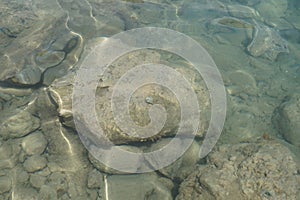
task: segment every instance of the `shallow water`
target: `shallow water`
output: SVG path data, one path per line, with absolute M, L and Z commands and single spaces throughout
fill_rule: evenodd
M 0 8 L 0 199 L 174 199 L 300 199 L 300 19 L 299 3 L 295 0 L 202 0 L 150 1 L 136 0 L 113 1 L 107 0 L 45 0 L 15 1 L 1 0 Z M 133 155 L 157 151 L 170 144 L 179 144 L 160 154 L 136 159 Z M 131 154 L 104 154 L 110 148 L 108 140 Z M 121 39 L 113 35 L 127 31 L 146 27 L 156 27 L 165 29 L 138 29 L 146 31 L 141 34 L 130 32 Z M 215 148 L 209 154 L 199 158 L 199 151 L 210 150 L 210 146 Z M 223 127 L 222 113 L 226 111 L 226 119 Z M 188 150 L 180 145 L 191 144 Z M 203 48 L 193 46 L 194 42 L 200 44 Z M 183 134 L 173 139 L 181 129 Z M 97 135 L 99 130 L 103 128 L 103 135 Z M 186 51 L 180 55 L 173 52 Z M 161 66 L 168 67 L 158 72 Z M 106 71 L 101 74 L 101 69 L 106 67 Z M 211 136 L 209 126 L 213 126 Z M 218 129 L 222 134 L 218 138 Z M 222 94 L 224 88 L 227 96 Z M 214 121 L 209 124 L 211 117 Z

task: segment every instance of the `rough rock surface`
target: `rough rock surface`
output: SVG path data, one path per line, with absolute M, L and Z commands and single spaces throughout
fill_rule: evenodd
M 2 116 L 1 124 L 0 129 L 0 134 L 4 139 L 13 138 L 17 138 L 22 137 L 39 128 L 40 124 L 40 120 L 27 111 L 24 110 L 11 112 L 8 111 L 4 114 L 9 116 Z
M 202 137 L 207 126 L 208 119 L 206 115 L 210 105 L 209 96 L 201 79 L 197 78 L 195 70 L 186 66 L 188 64 L 183 62 L 179 58 L 167 56 L 159 52 L 151 50 L 141 50 L 143 51 L 134 52 L 120 58 L 112 64 L 102 77 L 96 91 L 96 110 L 100 124 L 108 139 L 116 144 L 123 144 L 131 142 L 140 142 L 156 140 L 165 136 L 173 136 L 176 132 L 180 119 L 180 107 L 175 95 L 171 91 L 164 87 L 158 86 L 154 84 L 148 84 L 141 87 L 136 90 L 130 99 L 129 105 L 130 115 L 131 119 L 139 126 L 144 126 L 150 123 L 149 110 L 154 104 L 162 105 L 165 109 L 168 116 L 165 124 L 161 131 L 154 136 L 146 139 L 139 137 L 134 137 L 128 134 L 119 128 L 115 121 L 115 116 L 111 108 L 111 98 L 113 89 L 119 78 L 134 66 L 149 63 L 159 63 L 166 62 L 167 59 L 172 60 L 171 66 L 185 75 L 187 79 L 192 81 L 191 85 L 194 87 L 197 97 L 200 102 L 203 116 L 201 116 L 203 120 L 197 133 L 198 136 Z M 49 90 L 51 96 L 58 107 L 58 111 L 62 117 L 64 125 L 75 128 L 72 121 L 73 117 L 72 102 L 72 88 L 75 74 L 71 72 L 70 74 L 54 81 Z M 177 85 L 175 81 L 173 85 Z
M 276 128 L 278 128 L 279 132 L 284 138 L 286 140 L 290 143 L 298 147 L 300 147 L 300 100 L 300 94 L 296 92 L 294 94 L 289 97 L 284 101 L 281 104 L 275 112 L 275 113 L 273 117 L 273 123 Z
M 300 199 L 300 172 L 299 174 L 300 165 L 294 160 L 293 155 L 288 148 L 273 140 L 262 140 L 255 143 L 242 143 L 234 146 L 226 145 L 220 146 L 217 151 L 213 152 L 208 159 L 208 166 L 201 166 L 186 179 L 181 185 L 179 191 L 179 195 L 175 198 L 178 200 L 191 199 L 216 199 L 220 200 L 224 199 L 252 199 Z
M 254 34 L 254 37 L 252 41 L 247 47 L 248 52 L 253 56 L 258 57 L 258 56 L 262 56 L 272 61 L 275 61 L 279 53 L 289 53 L 289 51 L 287 43 L 279 34 L 275 29 L 272 29 L 266 26 L 256 26 L 256 30 Z
M 60 77 L 65 74 L 68 69 L 72 68 L 77 61 L 81 51 L 81 37 L 70 30 L 66 24 L 68 20 L 68 16 L 59 9 L 59 5 L 54 2 L 48 4 L 52 10 L 51 15 L 47 14 L 49 12 L 44 12 L 37 8 L 40 6 L 37 2 L 27 2 L 16 2 L 10 3 L 4 2 L 4 6 L 1 5 L 1 22 L 0 32 L 6 35 L 8 40 L 4 48 L 0 48 L 1 61 L 0 70 L 0 81 L 8 82 L 18 85 L 33 85 L 41 83 L 50 84 L 55 78 Z M 10 13 L 2 16 L 2 13 Z M 48 5 L 44 2 L 39 3 Z

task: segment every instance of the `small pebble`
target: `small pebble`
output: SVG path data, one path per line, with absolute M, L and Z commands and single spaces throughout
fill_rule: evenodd
M 34 155 L 26 159 L 24 163 L 24 167 L 27 172 L 34 172 L 42 169 L 46 166 L 47 162 L 47 160 L 42 156 L 38 155 Z
M 149 97 L 146 97 L 145 102 L 148 104 L 153 104 L 153 98 L 151 96 L 147 96 Z
M 47 145 L 47 141 L 42 133 L 42 132 L 37 131 L 25 137 L 22 142 L 22 147 L 23 149 L 28 155 L 41 154 L 43 153 Z
M 30 182 L 33 187 L 37 188 L 41 188 L 41 186 L 43 186 L 46 180 L 46 177 L 36 174 L 32 174 L 30 177 Z

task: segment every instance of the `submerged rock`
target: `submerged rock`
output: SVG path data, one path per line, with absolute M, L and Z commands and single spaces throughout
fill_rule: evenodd
M 83 199 L 88 199 L 86 190 L 87 186 L 86 187 L 88 173 L 91 166 L 86 156 L 86 151 L 80 141 L 77 135 L 69 129 L 65 129 L 61 124 L 55 117 L 47 116 L 47 113 L 43 113 L 44 119 L 41 126 L 45 137 L 49 142 L 47 146 L 47 154 L 43 154 L 47 160 L 47 166 L 44 173 L 47 175 L 50 174 L 48 178 L 46 183 L 47 187 L 41 187 L 41 191 L 45 191 L 46 194 L 49 193 L 49 195 L 57 195 L 57 197 L 62 199 L 66 197 L 70 197 L 72 199 L 76 198 Z M 40 192 L 41 197 L 45 198 L 44 194 Z M 47 117 L 51 117 L 48 120 Z
M 26 30 L 21 33 L 5 48 L 5 52 L 0 51 L 1 58 L 0 73 L 0 81 L 4 81 L 20 85 L 33 85 L 45 82 L 45 84 L 51 83 L 55 78 L 63 76 L 66 72 L 66 71 L 74 66 L 78 59 L 77 58 L 81 52 L 81 37 L 78 35 L 70 31 L 66 25 L 66 22 L 68 17 L 62 13 L 61 13 L 54 17 L 43 15 L 38 16 L 39 20 Z M 47 70 L 55 67 L 62 69 L 59 73 L 45 75 Z M 77 38 L 77 42 L 73 42 L 74 38 Z
M 14 183 L 19 184 L 23 184 L 28 183 L 29 178 L 29 174 L 24 168 L 22 165 L 20 165 L 16 166 L 13 170 L 14 170 L 14 176 L 12 176 L 16 178 L 15 180 L 17 181 Z
M 300 94 L 296 92 L 292 95 L 283 102 L 281 104 L 275 111 L 273 118 L 273 123 L 275 127 L 279 130 L 279 132 L 284 138 L 286 140 L 290 143 L 298 147 L 300 147 L 300 123 L 299 125 L 300 119 Z
M 224 43 L 233 46 L 242 46 L 242 44 L 246 41 L 251 40 L 255 26 L 253 24 L 243 20 L 234 17 L 224 16 L 225 17 L 217 18 L 211 20 L 208 27 L 210 32 L 212 32 L 216 38 L 217 38 L 220 43 Z
M 33 66 L 26 66 L 23 70 L 19 71 L 21 72 L 17 74 L 12 79 L 13 82 L 22 84 L 27 85 L 33 85 L 39 83 L 41 78 L 42 72 L 40 69 Z
M 122 57 L 112 64 L 102 77 L 96 91 L 96 109 L 100 125 L 103 129 L 108 139 L 116 144 L 124 144 L 132 142 L 137 142 L 154 141 L 162 137 L 171 136 L 175 134 L 180 122 L 180 107 L 177 98 L 170 90 L 165 87 L 152 84 L 143 85 L 133 93 L 129 103 L 130 117 L 138 126 L 145 126 L 150 123 L 149 110 L 153 105 L 158 104 L 164 107 L 167 113 L 167 120 L 163 127 L 155 136 L 146 138 L 139 137 L 138 132 L 133 137 L 133 131 L 131 135 L 122 130 L 117 124 L 115 118 L 117 114 L 121 119 L 125 114 L 122 112 L 113 113 L 111 105 L 111 101 L 113 89 L 119 78 L 133 67 L 146 63 L 156 63 L 163 62 L 159 53 L 152 50 L 143 50 L 143 51 L 131 53 L 133 55 L 127 55 Z M 63 120 L 62 121 L 63 124 L 69 127 L 75 128 L 73 121 L 72 98 L 73 86 L 76 73 L 69 73 L 69 74 L 57 80 L 51 84 L 49 91 L 50 95 L 58 107 L 58 111 Z M 192 80 L 191 84 L 195 88 L 196 94 L 199 98 L 203 111 L 207 110 L 210 104 L 208 95 L 206 89 L 200 82 L 195 75 L 196 72 L 189 67 L 191 66 L 185 67 L 185 63 L 173 63 L 175 69 L 186 76 L 188 80 Z M 202 122 L 197 135 L 202 136 L 207 125 L 207 121 L 203 120 L 204 124 Z M 177 84 L 176 80 L 174 80 L 173 86 Z
M 53 82 L 49 88 L 49 94 L 50 98 L 54 100 L 54 101 L 58 107 L 58 111 L 59 115 L 62 119 L 62 124 L 68 127 L 75 129 L 75 126 L 73 121 L 72 110 L 72 102 L 71 98 L 73 90 L 73 83 L 75 79 L 75 73 L 70 73 L 65 76 Z
M 175 162 L 164 168 L 159 170 L 160 173 L 169 178 L 173 180 L 182 180 L 192 172 L 194 171 L 195 167 L 199 160 L 199 156 L 200 146 L 199 142 L 195 141 L 194 141 L 187 151 L 178 159 Z M 159 141 L 158 141 L 152 145 L 151 146 L 149 150 L 151 151 L 155 151 L 156 150 L 161 149 L 165 146 L 170 142 L 171 142 L 171 139 L 166 138 Z M 159 160 L 151 159 L 148 161 L 151 166 L 152 162 L 159 161 Z
M 25 184 L 19 184 L 14 186 L 14 198 L 19 199 L 38 199 L 38 194 L 37 190 L 36 190 L 29 185 Z
M 55 188 L 53 188 L 47 185 L 42 185 L 39 191 L 38 198 L 39 199 L 48 199 L 46 200 L 50 199 L 48 200 L 53 199 L 57 199 L 57 190 L 56 192 Z
M 25 168 L 27 172 L 34 172 L 42 169 L 46 166 L 47 162 L 47 161 L 44 156 L 38 155 L 34 155 L 29 157 L 25 160 L 24 164 L 24 168 Z
M 46 68 L 43 74 L 43 84 L 48 85 L 49 85 L 56 79 L 62 77 L 67 74 L 69 70 L 73 68 L 78 61 L 78 57 L 79 57 L 82 51 L 82 38 L 80 35 L 73 33 L 67 33 L 59 39 L 53 43 L 50 50 L 55 50 L 58 54 L 60 51 L 60 62 L 56 64 L 52 64 L 51 66 Z M 55 57 L 59 58 L 59 55 Z M 63 44 L 62 48 L 60 46 Z
M 97 169 L 93 169 L 95 170 L 90 171 L 88 175 L 88 177 L 87 184 L 88 188 L 98 188 L 103 187 L 103 181 L 104 183 L 103 176 Z
M 107 166 L 95 158 L 94 156 L 100 156 L 96 154 L 98 153 L 93 152 L 89 152 L 88 157 L 89 161 L 91 162 L 93 166 L 101 172 L 103 172 L 107 174 L 128 174 L 128 172 L 119 171 L 108 166 Z M 141 153 L 143 152 L 142 149 L 139 148 L 135 146 L 127 145 L 121 145 L 117 146 L 125 150 L 130 152 Z M 144 167 L 142 162 L 136 161 L 135 162 L 136 171 L 137 170 L 142 167 Z M 109 161 L 109 159 L 106 160 Z
M 1 121 L 0 130 L 0 136 L 5 139 L 22 137 L 32 132 L 40 127 L 40 119 L 32 115 L 32 114 L 25 110 L 15 110 L 11 112 L 9 111 L 5 111 L 7 112 L 4 116 L 0 116 L 2 123 Z
M 234 4 L 232 5 L 227 5 L 227 9 L 229 14 L 234 17 L 241 18 L 246 18 L 259 19 L 260 17 L 260 15 L 258 11 L 253 8 L 252 8 L 248 6 L 238 4 Z
M 23 139 L 22 144 L 21 143 L 23 149 L 28 155 L 41 154 L 43 153 L 47 145 L 47 141 L 42 132 L 38 131 L 27 136 Z
M 38 174 L 32 174 L 30 175 L 30 179 L 29 181 L 33 187 L 37 188 L 41 188 L 44 184 L 45 186 L 45 183 L 47 179 L 45 176 L 42 176 Z
M 272 61 L 276 60 L 277 57 L 279 53 L 289 53 L 289 50 L 287 46 L 287 42 L 281 37 L 277 31 L 272 28 L 270 28 L 266 26 L 260 25 L 256 25 L 256 26 L 252 42 L 248 45 L 247 49 L 250 54 L 255 57 L 257 57 L 261 56 L 266 58 Z
M 63 193 L 67 192 L 68 188 L 68 179 L 67 175 L 62 172 L 53 172 L 48 178 L 48 183 L 47 185 L 51 186 L 56 192 L 61 193 L 57 195 L 62 196 L 62 194 Z
M 43 135 L 38 141 L 33 141 L 35 148 L 26 147 L 25 149 L 32 151 L 36 153 L 41 152 L 44 147 L 45 143 L 40 143 L 44 137 L 48 142 L 45 153 L 43 155 L 47 162 L 47 166 L 42 169 L 33 173 L 47 178 L 45 185 L 41 185 L 43 181 L 42 177 L 29 178 L 33 187 L 40 188 L 38 199 L 88 199 L 87 188 L 87 181 L 88 173 L 92 165 L 89 162 L 86 156 L 86 152 L 77 134 L 76 134 L 70 129 L 65 129 L 59 121 L 58 116 L 57 108 L 49 97 L 47 90 L 45 89 L 40 92 L 35 105 L 36 112 L 38 112 L 41 119 L 41 128 Z M 38 134 L 42 133 L 38 132 L 34 137 L 38 138 Z M 25 144 L 31 144 L 27 140 Z M 36 156 L 39 154 L 35 154 L 32 156 Z
M 159 177 L 154 174 L 141 174 L 139 175 L 120 175 L 106 176 L 105 178 L 106 190 L 102 190 L 103 196 L 109 197 L 109 199 L 150 199 L 171 200 L 172 198 L 171 191 L 164 185 L 160 181 Z
M 1 1 L 0 14 L 0 21 L 1 27 L 7 27 L 8 30 L 9 28 L 9 34 L 13 37 L 17 37 L 19 33 L 20 33 L 30 27 L 34 23 L 36 22 L 37 18 L 35 14 L 32 6 L 31 3 L 22 1 L 17 1 L 13 2 L 4 0 L 6 1 Z
M 20 149 L 19 145 L 11 140 L 7 140 L 9 141 L 2 142 L 0 146 L 0 168 L 1 170 L 6 169 L 10 169 L 16 166 L 19 157 Z
M 266 1 L 261 1 L 257 4 L 255 5 L 256 9 L 260 12 L 262 16 L 268 20 L 273 20 L 277 18 L 284 17 L 285 15 L 285 13 L 288 8 L 288 1 L 286 0 L 264 0 Z
M 0 194 L 2 194 L 6 192 L 10 191 L 11 187 L 11 179 L 7 176 L 0 176 Z
M 199 166 L 197 170 L 190 175 L 181 185 L 179 190 L 179 194 L 176 198 L 177 200 L 190 199 L 190 200 L 197 199 L 241 199 L 299 199 L 300 195 L 300 176 L 298 172 L 300 165 L 296 161 L 293 155 L 288 148 L 273 140 L 265 140 L 254 143 L 248 143 L 233 145 L 226 145 L 220 146 L 218 150 L 209 155 L 208 166 Z
M 72 97 L 73 89 L 76 73 L 71 71 L 69 73 L 64 76 L 55 80 L 48 88 L 47 91 L 47 97 L 52 100 L 48 100 L 49 104 L 50 102 L 53 107 L 52 103 L 55 102 L 59 116 L 61 117 L 61 120 L 62 124 L 68 127 L 75 129 L 75 125 L 73 120 L 72 105 Z M 104 41 L 106 39 L 104 38 L 95 38 L 95 39 L 88 41 L 83 51 L 83 55 L 81 56 L 85 57 L 92 49 L 95 45 L 100 43 Z
M 180 120 L 180 108 L 178 102 L 170 92 L 162 87 L 156 86 L 146 86 L 137 90 L 136 94 L 133 94 L 132 101 L 129 106 L 129 109 L 132 114 L 131 115 L 133 121 L 140 126 L 145 126 L 150 123 L 150 119 L 148 114 L 149 110 L 153 105 L 146 102 L 146 98 L 150 96 L 153 100 L 154 104 L 160 104 L 165 108 L 168 113 L 168 118 L 162 130 L 154 136 L 152 138 L 153 140 L 158 139 L 163 136 L 173 135 L 178 127 Z M 145 140 L 152 140 L 150 139 L 143 139 L 136 133 L 138 135 L 129 135 L 125 132 L 120 129 L 113 119 L 114 119 L 113 113 L 112 113 L 109 99 L 105 98 L 109 95 L 110 91 L 106 92 L 107 90 L 106 88 L 100 86 L 98 94 L 100 94 L 98 98 L 98 103 L 96 109 L 98 110 L 100 122 L 105 132 L 107 137 L 115 143 L 120 144 L 128 142 L 135 141 L 139 142 Z M 121 113 L 122 116 L 125 113 Z M 99 112 L 101 108 L 101 113 Z M 135 132 L 131 132 L 132 134 Z
M 237 70 L 229 74 L 228 78 L 229 82 L 229 86 L 230 85 L 227 90 L 230 95 L 237 95 L 240 93 L 245 93 L 249 95 L 256 95 L 258 91 L 258 90 L 255 78 L 250 74 L 247 72 L 243 70 Z
M 62 171 L 79 171 L 84 174 L 86 173 L 84 169 L 88 163 L 87 159 L 85 156 L 85 150 L 79 139 L 77 135 L 76 135 L 71 131 L 63 127 L 57 119 L 42 125 L 45 136 L 49 142 L 47 149 L 48 155 L 47 153 L 48 166 L 51 172 Z

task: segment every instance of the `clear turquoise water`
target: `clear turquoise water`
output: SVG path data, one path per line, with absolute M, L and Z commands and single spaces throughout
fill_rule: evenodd
M 171 170 L 153 172 L 153 177 L 118 175 L 102 166 L 93 159 L 81 142 L 72 120 L 72 90 L 71 79 L 65 79 L 78 69 L 92 48 L 115 34 L 137 28 L 148 27 L 157 27 L 170 29 L 185 34 L 201 44 L 213 59 L 223 79 L 227 98 L 226 120 L 216 147 L 228 144 L 233 146 L 243 143 L 258 143 L 262 140 L 277 142 L 288 148 L 296 161 L 300 159 L 300 123 L 299 119 L 300 109 L 299 97 L 300 81 L 300 13 L 298 1 L 222 0 L 179 0 L 151 1 L 135 0 L 122 1 L 74 0 L 53 0 L 9 1 L 1 0 L 0 5 L 0 125 L 1 140 L 0 166 L 2 179 L 0 183 L 0 199 L 140 199 L 142 195 L 146 199 L 175 199 L 179 192 L 180 185 L 186 176 L 194 172 L 190 168 L 185 176 L 181 174 L 186 165 L 210 165 L 203 159 L 198 161 L 192 153 L 188 154 L 186 164 L 179 164 Z M 149 185 L 141 186 L 140 192 L 134 191 L 136 186 L 127 182 L 148 182 L 166 192 L 148 194 L 146 189 Z M 158 54 L 146 54 L 141 56 L 134 55 L 125 62 L 139 63 L 133 59 L 152 62 L 158 59 Z M 166 58 L 165 63 L 175 66 L 188 64 L 175 56 L 161 55 L 160 59 Z M 123 69 L 107 76 L 103 88 L 108 88 L 115 83 L 119 73 L 124 72 L 126 64 Z M 136 146 L 145 148 L 160 142 L 161 135 L 148 141 L 139 141 Z M 194 78 L 202 87 L 203 81 L 194 71 L 182 71 L 188 74 L 189 80 Z M 145 125 L 147 118 L 137 108 L 136 121 Z M 15 121 L 9 121 L 23 110 L 29 112 L 28 116 Z M 42 134 L 47 144 L 42 145 L 40 137 L 30 139 L 31 134 Z M 136 144 L 116 136 L 111 137 L 121 143 Z M 152 105 L 156 98 L 146 97 L 147 106 Z M 196 140 L 200 145 L 205 135 L 202 131 Z M 32 155 L 38 156 L 37 160 L 27 161 Z M 31 145 L 38 152 L 29 153 Z M 114 69 L 121 68 L 122 64 L 116 64 Z M 104 112 L 104 108 L 100 107 L 98 111 Z M 163 182 L 156 182 L 160 177 Z M 34 120 L 38 121 L 36 126 Z

